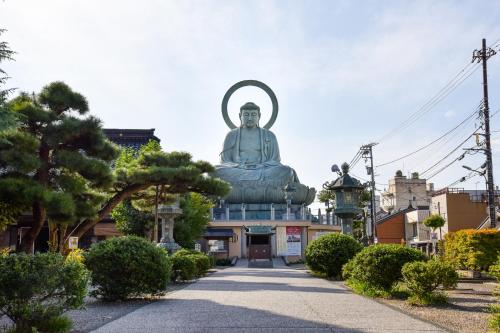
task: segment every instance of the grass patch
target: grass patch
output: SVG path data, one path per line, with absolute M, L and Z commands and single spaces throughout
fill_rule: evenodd
M 491 314 L 491 315 L 488 321 L 488 326 L 490 330 L 490 332 L 500 332 L 500 305 L 491 305 L 488 310 Z
M 354 279 L 348 279 L 345 284 L 352 289 L 355 293 L 369 297 L 374 298 L 384 298 L 391 299 L 389 298 L 398 299 L 406 299 L 410 296 L 410 292 L 406 286 L 403 282 L 398 282 L 392 287 L 390 291 L 375 288 L 372 286 L 364 282 L 358 281 Z
M 410 305 L 419 306 L 423 306 L 436 305 L 443 304 L 447 303 L 448 297 L 444 292 L 433 292 L 429 294 L 419 295 L 413 295 L 408 298 L 407 301 Z

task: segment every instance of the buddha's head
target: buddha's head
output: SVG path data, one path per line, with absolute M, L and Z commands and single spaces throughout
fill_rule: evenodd
M 261 114 L 260 113 L 260 107 L 257 105 L 251 102 L 246 102 L 240 109 L 239 118 L 240 116 L 241 123 L 241 127 L 245 127 L 249 128 L 258 127 Z

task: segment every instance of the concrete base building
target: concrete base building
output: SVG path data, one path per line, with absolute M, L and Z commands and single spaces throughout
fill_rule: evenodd
M 252 217 L 253 213 L 249 210 L 250 219 L 246 218 L 246 207 L 240 208 L 240 211 L 229 210 L 229 207 L 216 208 L 212 210 L 212 219 L 200 243 L 202 251 L 211 253 L 220 258 L 229 258 L 233 257 L 255 259 L 268 259 L 283 256 L 292 261 L 303 259 L 306 246 L 313 240 L 326 233 L 340 232 L 341 228 L 338 223 L 326 224 L 325 219 L 321 224 L 318 216 L 312 214 L 304 207 L 291 207 L 288 216 L 286 212 L 286 205 L 273 205 L 267 215 L 257 219 Z M 261 209 L 258 214 L 266 215 Z M 251 209 L 253 205 L 246 205 Z

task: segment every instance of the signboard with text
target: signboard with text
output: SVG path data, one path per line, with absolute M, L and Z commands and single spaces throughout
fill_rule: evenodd
M 301 227 L 291 226 L 287 226 L 286 228 L 287 250 L 287 254 L 288 256 L 295 255 L 301 255 Z
M 68 242 L 68 248 L 71 249 L 78 249 L 78 237 L 69 237 Z

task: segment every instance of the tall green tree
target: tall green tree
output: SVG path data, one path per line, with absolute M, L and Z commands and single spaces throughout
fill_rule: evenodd
M 60 243 L 66 232 L 67 226 L 85 218 L 97 216 L 99 204 L 105 197 L 100 193 L 113 183 L 113 177 L 108 163 L 117 156 L 117 150 L 106 138 L 102 132 L 100 120 L 91 116 L 85 116 L 89 110 L 86 98 L 62 82 L 54 82 L 44 87 L 38 96 L 22 93 L 9 103 L 9 107 L 20 116 L 18 130 L 1 132 L 0 137 L 5 139 L 0 145 L 0 200 L 3 204 L 31 209 L 32 221 L 31 227 L 20 243 L 24 251 L 31 253 L 36 239 L 45 222 L 49 222 L 52 242 Z
M 161 188 L 165 196 L 178 193 L 197 192 L 207 195 L 224 196 L 231 189 L 226 182 L 208 175 L 215 170 L 208 162 L 194 161 L 188 152 L 165 152 L 154 149 L 143 149 L 133 158 L 128 157 L 122 161 L 117 161 L 113 171 L 109 166 L 118 155 L 118 150 L 104 136 L 98 118 L 84 115 L 88 112 L 87 101 L 82 95 L 73 91 L 64 82 L 54 82 L 43 88 L 39 95 L 30 95 L 23 93 L 8 104 L 21 118 L 17 131 L 5 131 L 0 133 L 0 202 L 10 206 L 31 208 L 33 221 L 30 230 L 22 239 L 22 249 L 27 252 L 32 252 L 34 243 L 45 221 L 49 221 L 51 249 L 60 250 L 69 235 L 81 237 L 109 214 L 122 201 L 133 196 L 136 200 L 149 196 L 148 191 L 153 187 Z M 68 229 L 69 224 L 77 227 Z
M 175 219 L 174 228 L 174 238 L 179 245 L 186 248 L 193 248 L 196 240 L 200 239 L 205 229 L 210 221 L 210 209 L 213 205 L 211 201 L 199 193 L 195 193 L 191 192 L 184 195 L 180 201 L 180 206 L 183 210 L 183 213 Z
M 8 79 L 7 73 L 0 67 L 0 131 L 10 128 L 16 124 L 16 119 L 15 115 L 7 106 L 6 100 L 8 95 L 12 90 L 3 88 L 3 87 Z M 0 64 L 6 60 L 13 60 L 13 56 L 15 52 L 11 50 L 7 42 L 3 41 L 0 41 Z M 5 31 L 4 29 L 0 29 L 0 37 Z
M 133 206 L 131 198 L 128 198 L 124 200 L 113 209 L 111 216 L 115 221 L 117 230 L 126 235 L 133 235 L 141 237 L 146 237 L 147 235 L 152 229 L 154 225 L 154 214 L 149 211 L 142 211 Z

